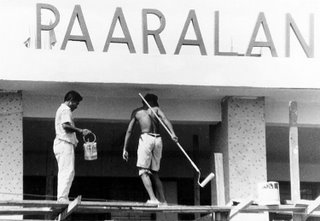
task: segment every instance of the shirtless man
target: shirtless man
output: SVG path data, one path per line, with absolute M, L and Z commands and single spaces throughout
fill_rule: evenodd
M 160 167 L 160 162 L 162 154 L 162 141 L 161 137 L 159 133 L 159 122 L 156 117 L 151 110 L 142 100 L 143 106 L 136 109 L 132 112 L 131 119 L 128 126 L 125 138 L 123 150 L 123 160 L 128 161 L 129 157 L 127 149 L 129 139 L 130 139 L 135 123 L 138 122 L 141 130 L 141 134 L 138 147 L 137 154 L 137 164 L 136 164 L 139 169 L 139 176 L 140 176 L 149 196 L 147 203 L 153 204 L 166 203 L 166 200 L 164 195 L 163 186 L 158 174 Z M 176 143 L 178 139 L 176 136 L 171 123 L 166 117 L 159 107 L 157 100 L 159 100 L 157 96 L 153 94 L 147 94 L 144 98 L 167 127 L 170 131 L 172 135 L 171 139 L 172 138 Z M 153 181 L 155 185 L 155 191 L 153 190 L 152 185 Z M 156 193 L 158 197 L 158 200 L 155 194 Z

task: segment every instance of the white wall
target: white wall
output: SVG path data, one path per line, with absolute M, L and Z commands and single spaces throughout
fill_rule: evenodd
M 102 119 L 100 120 L 129 120 L 132 110 L 141 106 L 141 100 L 137 95 L 137 99 L 121 98 L 89 97 L 83 94 L 84 99 L 80 104 L 78 108 L 74 113 L 74 118 Z M 175 121 L 183 121 L 216 122 L 221 121 L 220 110 L 220 104 L 218 103 L 205 100 L 161 100 L 160 104 L 162 109 L 168 118 Z M 24 95 L 23 100 L 24 110 L 23 117 L 50 118 L 54 118 L 56 110 L 63 101 L 63 96 L 61 97 L 52 96 Z
M 79 107 L 74 114 L 76 118 L 100 119 L 107 120 L 123 120 L 127 121 L 130 117 L 132 110 L 141 106 L 141 101 L 139 97 L 133 98 L 125 98 L 99 97 L 89 97 L 82 93 L 84 100 L 80 103 Z M 221 121 L 221 111 L 220 100 L 210 100 L 192 99 L 188 100 L 184 99 L 161 99 L 160 105 L 165 112 L 168 118 L 175 121 L 184 121 L 207 122 L 215 123 Z M 43 96 L 24 93 L 23 98 L 24 111 L 23 114 L 24 117 L 49 118 L 54 118 L 55 112 L 58 107 L 63 101 L 63 96 L 59 97 L 54 95 L 51 96 L 47 95 Z M 270 125 L 288 125 L 289 121 L 289 108 L 288 110 L 289 101 L 279 101 L 269 100 L 266 97 L 265 115 L 266 123 Z M 320 114 L 318 114 L 320 107 L 320 103 L 308 103 L 306 100 L 306 103 L 298 103 L 298 123 L 302 126 L 320 127 Z
M 237 0 L 227 1 L 200 1 L 188 0 L 183 2 L 167 0 L 161 1 L 113 1 L 89 1 L 75 0 L 66 2 L 62 0 L 45 2 L 53 5 L 59 10 L 61 17 L 60 23 L 55 29 L 57 42 L 53 50 L 43 49 L 26 48 L 23 43 L 28 37 L 34 38 L 34 34 L 36 22 L 36 3 L 43 2 L 36 0 L 23 1 L 13 0 L 0 1 L 0 26 L 6 35 L 0 35 L 0 58 L 2 62 L 0 66 L 1 79 L 10 80 L 21 80 L 77 82 L 167 84 L 225 86 L 245 86 L 274 88 L 320 88 L 320 82 L 313 80 L 318 78 L 318 68 L 320 63 L 319 48 L 317 42 L 319 38 L 319 30 L 315 28 L 315 58 L 307 58 L 291 30 L 291 58 L 285 58 L 285 13 L 290 13 L 294 19 L 305 41 L 309 45 L 310 33 L 309 15 L 315 13 L 314 26 L 318 28 L 319 20 L 317 14 L 320 10 L 320 6 L 316 0 L 305 1 L 301 0 L 266 1 L 262 0 L 258 1 L 242 0 L 240 4 Z M 229 52 L 246 53 L 259 12 L 264 12 L 275 47 L 278 53 L 278 57 L 271 57 L 270 49 L 257 50 L 262 53 L 262 57 L 214 56 L 214 11 L 220 11 L 220 51 Z M 141 11 L 145 7 L 159 10 L 165 15 L 167 24 L 161 35 L 167 54 L 161 55 L 156 47 L 153 39 L 149 39 L 150 49 L 150 54 L 143 54 L 142 39 L 142 26 Z M 81 5 L 89 33 L 95 50 L 88 53 L 84 42 L 68 42 L 66 50 L 60 50 L 73 9 L 76 4 Z M 116 7 L 122 7 L 132 39 L 136 49 L 136 53 L 130 54 L 126 45 L 112 44 L 108 52 L 102 52 Z M 207 55 L 201 55 L 198 47 L 184 45 L 179 55 L 173 55 L 183 28 L 186 22 L 188 14 L 191 9 L 195 10 L 206 49 Z M 150 30 L 159 28 L 159 21 L 151 16 L 149 22 Z M 195 39 L 193 27 L 189 27 L 185 39 Z M 261 26 L 256 41 L 265 41 L 265 34 Z M 71 34 L 80 34 L 77 22 Z M 114 37 L 123 34 L 119 27 L 115 30 Z M 44 12 L 43 22 L 47 22 L 51 17 Z

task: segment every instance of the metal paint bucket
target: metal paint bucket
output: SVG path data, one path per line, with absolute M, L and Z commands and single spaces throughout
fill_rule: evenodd
M 261 205 L 280 205 L 280 198 L 279 187 L 279 183 L 277 182 L 269 181 L 271 182 L 266 182 L 258 183 L 258 204 Z
M 86 139 L 86 136 L 83 136 L 84 144 L 83 143 L 84 151 L 84 159 L 87 160 L 96 160 L 97 158 L 97 150 L 96 135 L 93 133 L 89 133 L 93 135 L 93 141 L 89 141 L 89 139 Z

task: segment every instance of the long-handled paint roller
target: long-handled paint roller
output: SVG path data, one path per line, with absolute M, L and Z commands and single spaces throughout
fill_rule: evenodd
M 214 173 L 211 172 L 200 184 L 200 181 L 201 173 L 197 166 L 195 164 L 188 155 L 183 148 L 179 143 L 180 142 L 176 142 L 177 145 L 183 153 L 187 158 L 198 174 L 198 185 L 201 187 L 203 187 L 210 181 L 214 178 Z M 151 107 L 149 104 L 142 95 L 140 92 L 139 95 L 144 102 L 150 109 L 162 125 L 172 138 L 172 134 L 171 132 L 166 126 L 160 118 L 156 113 Z

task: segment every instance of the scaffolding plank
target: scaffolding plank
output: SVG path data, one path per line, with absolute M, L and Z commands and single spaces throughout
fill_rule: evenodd
M 238 205 L 231 209 L 229 216 L 229 220 L 230 220 L 240 212 L 242 212 L 240 211 L 246 208 L 253 203 L 253 199 L 249 198 L 247 199 L 246 199 L 239 203 Z
M 60 214 L 58 216 L 56 219 L 57 220 L 65 220 L 78 206 L 81 202 L 81 196 L 79 196 L 74 200 L 72 201 L 64 211 Z
M 61 203 L 56 201 L 50 200 L 9 200 L 1 201 L 0 199 L 0 206 L 13 206 L 34 207 L 51 207 L 57 209 L 65 208 L 69 204 L 67 203 Z M 148 204 L 144 202 L 124 201 L 82 201 L 81 204 L 87 207 L 95 207 L 99 206 L 104 207 L 102 206 L 111 207 L 116 207 L 118 206 L 123 207 L 127 206 L 134 207 L 156 207 L 157 205 L 152 204 Z
M 229 213 L 233 207 L 229 206 L 192 206 L 174 205 L 154 207 L 142 207 L 132 206 L 134 207 L 127 206 L 123 207 L 115 206 L 108 207 L 104 206 L 95 206 L 97 207 L 89 206 L 90 207 L 85 206 L 81 203 L 74 212 L 77 213 L 107 213 L 113 211 L 124 211 L 142 213 L 154 212 L 175 213 L 199 213 L 210 214 L 216 212 L 224 212 Z M 251 205 L 246 208 L 242 209 L 241 212 L 250 213 L 268 212 L 285 213 L 294 213 L 301 214 L 305 213 L 306 207 L 299 207 L 292 205 L 268 206 L 261 206 Z M 54 213 L 58 212 L 52 208 L 41 207 L 35 208 L 2 208 L 0 211 L 0 215 L 10 214 L 19 215 L 37 214 Z M 311 215 L 319 216 L 319 211 L 314 211 Z
M 49 200 L 3 200 L 5 201 L 0 201 L 0 206 L 16 206 L 33 207 L 48 207 L 61 208 L 66 207 L 64 206 L 69 204 L 65 203 L 57 203 L 57 201 Z
M 306 210 L 302 217 L 302 220 L 307 220 L 308 217 L 312 216 L 312 212 L 313 214 L 320 206 L 320 196 L 318 196 L 315 200 L 310 203 L 306 209 Z
M 313 212 L 318 208 L 320 207 L 320 196 L 319 196 L 307 207 L 306 211 L 306 215 L 309 215 Z
M 49 214 L 53 212 L 54 212 L 51 208 L 47 207 L 43 207 L 45 208 L 0 208 L 0 215 L 34 215 Z
M 303 205 L 302 206 L 292 205 L 274 205 L 270 206 L 256 205 L 249 205 L 250 199 L 248 202 L 238 206 L 226 206 L 198 205 L 200 206 L 174 205 L 161 206 L 153 205 L 151 206 L 144 203 L 134 202 L 106 202 L 82 201 L 80 204 L 76 202 L 73 208 L 73 212 L 78 214 L 85 213 L 89 213 L 93 214 L 100 213 L 121 212 L 144 213 L 156 213 L 158 212 L 169 213 L 210 214 L 215 213 L 224 213 L 229 214 L 231 210 L 234 215 L 237 212 L 249 213 L 270 212 L 285 214 L 293 214 L 297 216 L 305 215 L 307 206 Z M 11 201 L 7 204 L 1 203 L 2 207 L 0 210 L 0 215 L 18 215 L 39 214 L 37 215 L 46 214 L 58 214 L 62 212 L 63 208 L 67 208 L 68 204 L 58 204 L 56 201 L 52 202 L 41 202 L 34 203 L 30 201 Z M 315 204 L 313 209 L 309 206 L 310 216 L 320 216 L 320 210 Z M 49 207 L 46 205 L 54 205 L 53 207 Z M 36 205 L 35 207 L 31 207 L 31 205 Z M 248 203 L 248 207 L 244 206 Z M 71 208 L 69 208 L 68 214 Z
M 155 208 L 142 208 L 136 207 L 131 209 L 134 211 L 155 212 L 166 212 L 171 213 L 169 212 L 182 213 L 208 213 L 206 214 L 217 212 L 225 212 L 229 213 L 233 207 L 229 206 L 182 206 L 178 205 L 176 206 L 162 206 Z M 268 206 L 258 206 L 252 205 L 245 208 L 240 212 L 249 213 L 270 212 L 274 212 L 279 213 L 283 212 L 304 213 L 305 209 L 305 208 L 298 207 L 286 205 L 278 206 L 280 205 Z
M 106 201 L 102 202 L 90 201 L 82 201 L 81 205 L 88 207 L 95 207 L 99 206 L 104 207 L 104 206 L 109 207 L 118 207 L 116 206 L 123 207 L 156 207 L 158 206 L 154 204 L 150 204 L 143 202 L 125 201 Z

